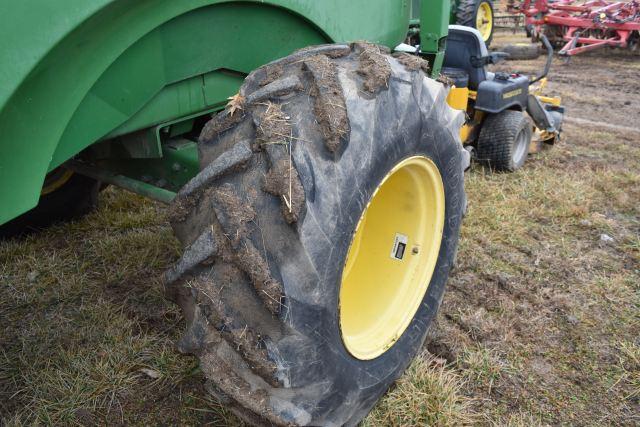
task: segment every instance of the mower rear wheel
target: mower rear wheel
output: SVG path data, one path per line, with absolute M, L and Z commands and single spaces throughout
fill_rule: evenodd
M 376 45 L 359 44 L 311 47 L 253 71 L 226 109 L 204 127 L 200 139 L 201 172 L 180 191 L 170 211 L 173 229 L 185 248 L 182 258 L 165 274 L 167 294 L 181 306 L 188 326 L 178 348 L 198 356 L 211 393 L 249 423 L 272 425 L 357 425 L 421 349 L 427 328 L 437 311 L 454 258 L 465 201 L 463 172 L 466 155 L 457 136 L 463 117 L 447 105 L 445 87 L 425 76 L 417 57 L 394 59 Z
M 522 167 L 528 157 L 529 149 L 532 138 L 532 125 L 530 119 L 523 113 L 519 111 L 508 110 L 495 114 L 491 114 L 484 120 L 479 136 L 477 146 L 477 159 L 497 171 L 514 171 Z

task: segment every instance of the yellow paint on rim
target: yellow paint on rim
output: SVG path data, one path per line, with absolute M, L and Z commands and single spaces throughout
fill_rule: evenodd
M 45 177 L 45 181 L 43 187 L 41 191 L 41 196 L 49 194 L 55 191 L 67 183 L 74 173 L 68 169 L 58 168 L 50 173 Z
M 476 15 L 476 28 L 480 33 L 484 41 L 488 41 L 491 35 L 493 26 L 493 12 L 491 7 L 488 2 L 481 2 L 478 8 Z
M 350 245 L 342 276 L 339 298 L 339 316 L 341 333 L 344 345 L 353 356 L 361 360 L 372 360 L 387 351 L 402 335 L 418 310 L 429 285 L 438 258 L 445 218 L 445 200 L 444 187 L 439 170 L 433 161 L 423 156 L 414 156 L 401 161 L 386 175 L 374 193 L 360 219 Z

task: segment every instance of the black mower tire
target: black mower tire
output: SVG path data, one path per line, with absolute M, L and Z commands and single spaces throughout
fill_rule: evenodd
M 199 146 L 201 172 L 181 189 L 171 207 L 170 220 L 185 253 L 165 275 L 166 295 L 181 306 L 188 327 L 178 346 L 179 350 L 199 356 L 201 368 L 207 378 L 207 389 L 241 418 L 256 425 L 357 425 L 420 351 L 428 328 L 439 307 L 458 242 L 459 230 L 466 203 L 462 173 L 469 159 L 459 140 L 458 131 L 464 118 L 446 104 L 446 87 L 424 75 L 419 57 L 392 58 L 380 46 L 358 43 L 307 48 L 253 71 L 226 109 L 214 117 L 202 130 Z M 358 220 L 381 180 L 399 162 L 411 156 L 425 156 L 437 164 L 445 188 L 445 225 L 435 271 L 422 304 L 405 332 L 392 347 L 373 360 L 359 360 L 350 355 L 342 342 L 338 319 L 338 295 L 345 258 Z
M 500 50 L 510 55 L 505 59 L 510 60 L 530 60 L 537 59 L 540 55 L 540 48 L 538 44 L 528 43 L 517 43 L 513 44 L 504 45 Z
M 41 230 L 56 223 L 74 220 L 86 215 L 96 208 L 100 183 L 94 179 L 73 173 L 67 181 L 55 190 L 41 196 L 37 206 L 7 223 L 0 226 L 0 238 L 4 239 L 24 236 Z M 55 171 L 51 174 L 59 172 Z
M 527 158 L 532 135 L 532 124 L 530 120 L 523 112 L 512 110 L 507 110 L 496 114 L 490 114 L 483 123 L 479 134 L 476 153 L 476 159 L 496 171 L 512 172 L 522 167 Z M 526 143 L 525 151 L 517 155 L 517 146 L 522 141 L 518 138 L 522 138 Z
M 476 17 L 481 4 L 486 3 L 490 6 L 492 13 L 492 19 L 494 19 L 494 15 L 493 0 L 458 0 L 456 7 L 456 24 L 473 28 L 476 28 Z M 485 43 L 488 48 L 491 43 L 494 32 L 494 28 L 492 24 L 492 30 L 490 36 L 485 42 Z

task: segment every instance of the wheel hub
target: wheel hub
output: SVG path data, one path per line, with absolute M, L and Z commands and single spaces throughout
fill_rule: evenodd
M 490 38 L 492 32 L 493 20 L 493 13 L 490 5 L 486 2 L 483 2 L 479 5 L 476 17 L 476 28 L 480 33 L 482 37 L 485 42 Z
M 416 156 L 404 160 L 396 165 L 383 180 L 376 190 L 360 219 L 353 237 L 343 271 L 339 300 L 341 334 L 345 347 L 355 357 L 362 360 L 369 360 L 380 356 L 398 340 L 409 325 L 420 305 L 428 288 L 438 257 L 444 224 L 445 212 L 444 186 L 437 166 L 427 157 Z

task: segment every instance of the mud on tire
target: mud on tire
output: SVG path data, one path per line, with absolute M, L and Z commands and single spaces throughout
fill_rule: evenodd
M 414 57 L 392 58 L 378 46 L 363 44 L 320 46 L 306 49 L 252 71 L 231 104 L 204 127 L 200 140 L 201 172 L 182 189 L 171 208 L 172 227 L 185 248 L 181 260 L 165 274 L 167 294 L 182 307 L 188 326 L 178 348 L 198 356 L 211 393 L 250 423 L 285 425 L 354 425 L 363 418 L 421 348 L 428 326 L 438 309 L 457 245 L 460 224 L 466 202 L 463 187 L 465 155 L 457 135 L 463 118 L 446 105 L 446 87 L 424 76 L 424 64 Z M 338 321 L 338 295 L 344 262 L 354 230 L 376 187 L 396 163 L 415 154 L 428 157 L 438 166 L 445 188 L 445 225 L 436 268 L 423 301 L 408 329 L 392 347 L 376 359 L 365 361 L 351 357 L 342 343 Z

